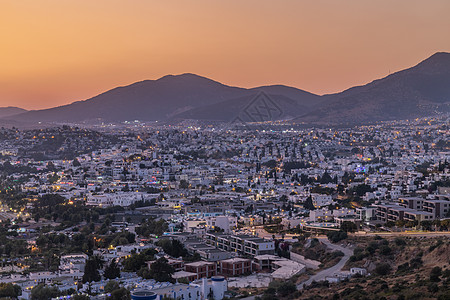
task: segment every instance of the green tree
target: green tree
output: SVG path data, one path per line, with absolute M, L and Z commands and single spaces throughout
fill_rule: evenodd
M 332 243 L 336 243 L 347 238 L 348 236 L 347 232 L 343 231 L 331 231 L 327 233 L 327 236 L 330 242 L 331 241 Z
M 76 294 L 78 295 L 74 295 L 71 299 L 76 300 L 89 300 L 90 298 L 89 296 L 80 294 Z
M 342 222 L 340 229 L 341 227 L 341 231 L 342 230 L 346 232 L 355 232 L 357 229 L 357 227 L 355 223 L 350 221 L 346 221 Z
M 119 288 L 121 289 L 113 290 L 115 291 L 111 292 L 111 296 L 107 297 L 106 300 L 130 300 L 131 298 L 130 291 L 124 288 Z
M 79 160 L 75 158 L 72 163 L 73 166 L 76 167 L 80 167 L 81 165 L 82 164 L 78 161 Z
M 164 258 L 160 258 L 151 264 L 150 268 L 149 277 L 154 279 L 159 282 L 174 282 L 172 275 L 175 271 L 173 267 L 169 265 L 167 259 L 163 257 Z
M 120 286 L 118 282 L 114 280 L 109 280 L 107 284 L 105 285 L 104 290 L 106 293 L 110 293 L 116 290 L 120 289 Z
M 185 180 L 181 179 L 183 180 L 180 180 L 179 187 L 182 189 L 188 189 L 189 187 L 189 182 Z
M 376 274 L 384 276 L 385 275 L 389 274 L 391 271 L 391 266 L 387 263 L 380 263 L 376 265 L 375 270 L 374 270 Z
M 92 257 L 87 260 L 85 267 L 84 274 L 82 278 L 82 282 L 84 283 L 89 282 L 93 282 L 100 281 L 101 277 L 98 270 L 99 266 L 98 261 L 94 258 Z
M 12 284 L 13 283 L 0 283 L 0 298 L 16 298 L 22 294 L 22 292 L 20 286 Z
M 112 259 L 110 263 L 106 266 L 104 273 L 104 277 L 108 279 L 114 279 L 120 277 L 120 269 L 115 259 Z
M 442 268 L 437 266 L 433 268 L 430 273 L 430 281 L 435 282 L 439 282 L 441 280 L 440 277 L 442 274 Z
M 31 299 L 34 300 L 49 300 L 52 298 L 56 297 L 60 294 L 59 290 L 55 287 L 46 286 L 45 284 L 38 284 L 38 285 L 34 287 L 31 291 Z
M 312 201 L 312 197 L 310 195 L 306 200 L 304 204 L 304 208 L 310 210 L 315 210 L 315 208 Z
M 174 257 L 179 258 L 177 257 L 187 256 L 188 252 L 184 246 L 180 241 L 176 240 L 165 239 L 161 239 L 157 244 L 159 246 L 163 248 L 164 252 Z

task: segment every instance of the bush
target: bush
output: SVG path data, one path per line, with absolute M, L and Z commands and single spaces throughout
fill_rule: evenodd
M 397 237 L 394 241 L 397 246 L 402 246 L 406 245 L 406 241 L 402 238 Z
M 403 264 L 398 266 L 397 271 L 397 273 L 405 273 L 409 271 L 410 270 L 410 266 L 408 262 L 407 262 Z
M 386 275 L 390 273 L 391 272 L 391 268 L 390 264 L 386 263 L 379 263 L 381 264 L 377 264 L 375 270 L 374 270 L 376 274 L 381 275 Z
M 340 257 L 344 256 L 344 253 L 341 251 L 336 251 L 332 252 L 332 254 L 333 258 Z
M 327 237 L 332 243 L 336 243 L 347 238 L 348 236 L 346 232 L 342 231 L 332 231 L 328 233 L 327 232 Z
M 295 284 L 289 281 L 287 282 L 283 282 L 277 289 L 277 295 L 284 297 L 289 295 L 297 291 L 297 288 Z
M 442 274 L 442 269 L 439 267 L 437 266 L 433 268 L 430 273 L 430 281 L 434 282 L 438 282 L 440 281 L 440 277 Z
M 430 283 L 427 288 L 428 288 L 428 291 L 432 293 L 435 293 L 439 291 L 439 288 L 437 284 L 433 282 L 434 283 Z
M 429 252 L 431 252 L 443 244 L 443 241 L 440 239 L 436 242 L 437 243 L 429 247 Z
M 390 255 L 392 253 L 392 249 L 388 246 L 387 245 L 383 245 L 380 249 L 380 254 L 383 255 Z

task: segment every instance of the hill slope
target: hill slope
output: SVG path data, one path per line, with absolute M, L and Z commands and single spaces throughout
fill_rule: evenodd
M 309 123 L 354 123 L 413 118 L 433 115 L 437 113 L 450 111 L 450 53 L 437 53 L 413 67 L 390 75 L 382 79 L 376 80 L 366 85 L 349 89 L 341 93 L 324 96 L 324 101 L 321 107 L 307 114 L 300 116 L 297 120 Z
M 169 75 L 156 80 L 148 80 L 132 84 L 128 86 L 116 88 L 87 100 L 75 102 L 71 104 L 44 110 L 31 111 L 14 117 L 14 120 L 22 121 L 63 122 L 77 122 L 89 120 L 115 121 L 136 120 L 170 120 L 175 115 L 191 109 L 210 105 L 222 102 L 226 100 L 250 96 L 256 94 L 258 90 L 247 89 L 228 86 L 212 80 L 192 74 L 183 74 L 178 76 Z M 294 96 L 296 102 L 304 98 L 308 105 L 318 96 L 294 88 L 282 87 L 276 88 Z M 261 90 L 272 90 L 276 87 L 262 87 Z
M 351 124 L 421 117 L 450 112 L 450 53 L 441 53 L 435 54 L 413 67 L 393 74 L 365 85 L 352 88 L 340 93 L 322 96 L 315 95 L 295 88 L 281 85 L 265 86 L 248 89 L 230 86 L 193 74 L 169 75 L 156 80 L 148 80 L 113 89 L 87 100 L 49 109 L 25 112 L 21 114 L 3 117 L 9 120 L 35 122 L 67 122 L 98 121 L 117 122 L 129 120 L 166 120 L 193 119 L 217 121 L 229 121 L 236 118 L 246 121 L 258 121 L 258 116 L 262 116 L 261 105 L 250 105 L 256 103 L 265 104 L 269 103 L 274 106 L 265 111 L 269 118 L 261 120 L 292 120 L 312 124 Z M 262 91 L 270 100 L 259 102 L 252 102 Z
M 21 108 L 15 107 L 8 106 L 10 107 L 0 107 L 0 118 L 6 117 L 10 117 L 16 115 L 26 112 L 26 110 Z

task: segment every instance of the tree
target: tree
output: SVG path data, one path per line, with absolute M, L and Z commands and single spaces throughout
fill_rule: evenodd
M 332 243 L 336 243 L 347 238 L 348 237 L 347 232 L 341 231 L 331 231 L 327 233 L 328 240 L 329 239 Z
M 315 210 L 315 208 L 312 201 L 312 197 L 310 195 L 306 200 L 304 204 L 304 208 L 310 210 Z
M 136 227 L 136 234 L 146 237 L 151 236 L 149 235 L 154 235 L 158 236 L 163 234 L 164 232 L 168 230 L 168 223 L 163 219 L 156 220 L 152 218 L 150 218 L 146 220 L 148 221 L 142 223 L 140 227 Z
M 0 283 L 0 298 L 16 298 L 22 294 L 22 292 L 20 286 L 12 284 L 13 283 Z
M 354 232 L 358 229 L 357 228 L 356 224 L 350 221 L 346 221 L 342 222 L 340 229 L 341 227 L 341 231 L 342 230 L 346 232 Z
M 159 258 L 159 259 L 152 263 L 150 267 L 149 278 L 152 278 L 159 282 L 174 282 L 172 275 L 175 271 L 173 267 L 169 265 L 167 259 L 163 257 L 164 258 Z
M 106 266 L 104 273 L 104 277 L 108 279 L 114 279 L 120 277 L 120 269 L 115 259 L 112 259 L 109 265 Z
M 145 266 L 147 261 L 154 260 L 154 254 L 157 252 L 153 249 L 146 249 L 146 250 L 138 254 L 132 254 L 131 256 L 124 260 L 123 265 L 123 270 L 126 271 L 131 272 L 135 272 L 139 270 L 144 266 Z
M 51 287 L 47 286 L 44 284 L 38 284 L 38 285 L 34 287 L 31 291 L 31 299 L 34 300 L 50 300 L 50 299 L 58 296 L 59 294 L 59 290 L 55 287 Z
M 73 167 L 80 167 L 81 165 L 82 164 L 78 161 L 79 160 L 75 158 L 72 163 Z
M 174 257 L 179 258 L 177 257 L 187 256 L 188 252 L 184 246 L 181 242 L 177 240 L 163 239 L 159 241 L 158 241 L 157 245 L 163 248 L 164 252 Z
M 74 295 L 71 299 L 76 300 L 87 300 L 92 299 L 89 296 L 80 294 L 76 294 L 78 295 Z
M 441 280 L 440 277 L 442 274 L 442 268 L 441 268 L 437 266 L 433 268 L 430 273 L 430 281 L 435 282 L 439 282 Z
M 383 255 L 390 255 L 392 253 L 392 249 L 387 245 L 384 245 L 380 247 L 380 254 Z
M 377 264 L 374 271 L 379 275 L 386 275 L 390 273 L 391 272 L 391 268 L 390 264 L 386 263 L 381 263 Z
M 289 281 L 285 281 L 284 283 L 283 281 L 277 289 L 277 294 L 282 297 L 285 297 L 297 291 L 297 288 L 295 284 Z
M 114 290 L 111 294 L 111 296 L 107 297 L 106 300 L 130 300 L 131 298 L 130 291 L 124 288 L 119 288 L 121 289 Z
M 185 180 L 181 179 L 183 180 L 180 180 L 179 187 L 182 189 L 188 189 L 189 187 L 189 182 Z
M 98 269 L 99 266 L 97 260 L 92 257 L 87 260 L 85 267 L 84 274 L 82 278 L 83 283 L 96 281 L 100 281 L 101 279 Z
M 109 280 L 107 284 L 105 285 L 104 290 L 106 293 L 110 293 L 114 291 L 115 290 L 120 289 L 120 286 L 118 282 L 114 280 Z

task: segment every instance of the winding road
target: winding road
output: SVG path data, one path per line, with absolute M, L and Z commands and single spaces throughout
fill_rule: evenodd
M 323 270 L 312 276 L 307 280 L 297 285 L 297 289 L 302 290 L 304 285 L 310 285 L 314 281 L 318 282 L 326 279 L 326 277 L 330 277 L 337 273 L 339 273 L 349 259 L 352 254 L 353 254 L 353 250 L 330 242 L 325 238 L 318 238 L 322 243 L 326 244 L 328 248 L 336 251 L 340 251 L 344 253 L 344 255 L 339 262 L 335 265 L 327 269 Z

